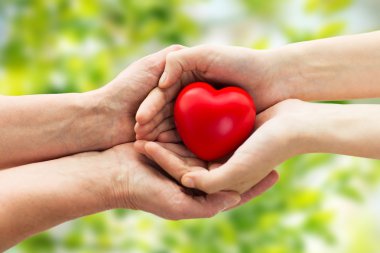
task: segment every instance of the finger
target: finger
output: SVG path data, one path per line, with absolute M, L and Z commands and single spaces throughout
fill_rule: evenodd
M 149 133 L 145 135 L 142 135 L 136 134 L 136 139 L 140 140 L 144 139 L 145 140 L 151 141 L 155 141 L 160 133 L 163 132 L 174 129 L 175 127 L 174 119 L 173 117 L 169 117 L 162 122 L 154 129 Z
M 211 194 L 204 197 L 203 196 L 195 197 L 186 196 L 186 201 L 181 202 L 181 207 L 177 207 L 177 213 L 179 208 L 181 211 L 180 218 L 184 219 L 201 218 L 209 218 L 214 216 L 220 212 L 233 206 L 234 206 L 241 201 L 240 195 L 235 192 L 218 192 L 220 193 Z
M 149 71 L 155 76 L 161 75 L 164 69 L 167 55 L 168 53 L 180 50 L 185 48 L 184 46 L 178 45 L 172 45 L 154 53 L 146 56 L 138 60 L 132 64 L 130 66 L 129 70 L 133 69 L 133 68 L 138 66 L 140 64 L 147 65 L 145 66 L 150 66 L 150 70 Z
M 181 182 L 184 186 L 191 188 L 195 188 L 203 191 L 210 194 L 218 192 L 224 190 L 234 190 L 230 188 L 232 187 L 231 182 L 236 183 L 235 175 L 233 170 L 225 166 L 221 166 L 217 168 L 219 169 L 215 169 L 208 171 L 196 171 L 186 174 L 182 177 Z M 239 173 L 243 171 L 241 171 L 241 169 Z
M 174 100 L 176 96 L 182 87 L 197 80 L 198 81 L 204 81 L 203 77 L 195 77 L 194 73 L 190 72 L 187 72 L 182 75 L 181 79 L 177 81 L 174 85 L 165 89 L 162 89 L 158 87 L 152 90 L 145 100 L 142 103 L 136 114 L 136 121 L 142 125 L 147 123 L 168 103 Z
M 174 104 L 173 103 L 169 103 L 164 106 L 164 107 L 159 113 L 155 115 L 153 119 L 147 123 L 143 125 L 137 122 L 134 129 L 136 133 L 137 134 L 142 136 L 145 135 L 150 132 L 155 128 L 164 120 L 169 117 L 173 115 Z
M 157 137 L 157 141 L 164 143 L 178 143 L 182 141 L 177 131 L 175 130 L 168 130 L 170 131 L 161 132 Z
M 161 59 L 163 55 L 165 58 L 169 53 L 181 50 L 187 48 L 187 47 L 178 44 L 174 44 L 167 47 L 152 54 L 146 56 L 140 59 L 143 61 L 147 58 L 157 58 Z M 166 59 L 165 60 L 166 62 Z
M 134 144 L 134 148 L 137 152 L 142 153 L 145 151 L 145 147 L 144 146 L 146 142 L 147 141 L 139 140 L 137 141 L 135 141 Z
M 142 125 L 147 124 L 151 120 L 163 109 L 165 105 L 171 102 L 175 97 L 181 88 L 181 84 L 177 82 L 177 84 L 167 89 L 162 89 L 158 87 L 154 88 L 148 95 L 144 101 L 141 104 L 136 114 L 136 121 Z
M 271 172 L 261 181 L 246 192 L 242 194 L 241 195 L 241 200 L 237 205 L 232 207 L 226 210 L 229 210 L 242 205 L 256 197 L 260 195 L 266 191 L 270 188 L 278 181 L 279 177 L 278 173 L 274 170 Z
M 185 158 L 197 158 L 195 154 L 194 154 L 184 146 L 180 144 L 168 143 L 155 142 L 158 144 L 162 147 L 169 150 L 178 155 Z
M 188 48 L 180 51 L 172 52 L 167 55 L 166 60 L 165 69 L 160 79 L 159 84 L 159 88 L 166 88 L 170 87 L 180 80 L 182 76 L 182 74 L 188 71 L 197 70 L 203 72 L 207 72 L 207 64 L 198 64 L 199 60 L 203 58 L 202 56 L 207 52 L 200 47 L 194 47 L 192 48 Z
M 181 177 L 186 173 L 191 171 L 204 170 L 206 169 L 199 166 L 191 166 L 187 165 L 183 159 L 173 152 L 167 149 L 163 148 L 160 144 L 153 142 L 149 142 L 145 144 L 145 150 L 150 157 L 163 169 L 175 179 L 180 182 Z
M 215 193 L 221 190 L 222 190 L 222 188 L 216 187 L 210 183 L 211 171 L 198 171 L 200 172 L 190 173 L 186 173 L 181 179 L 181 184 L 185 186 L 185 187 L 198 189 L 205 192 L 209 194 Z
M 260 181 L 270 173 L 265 170 L 256 170 L 255 173 L 252 173 L 252 168 L 242 163 L 237 163 L 231 164 L 228 162 L 217 169 L 212 170 L 208 171 L 197 171 L 191 172 L 186 174 L 182 177 L 181 182 L 184 186 L 191 188 L 195 188 L 203 191 L 210 194 L 224 190 L 228 190 L 237 191 L 241 193 L 245 192 Z
M 151 160 L 153 161 L 153 158 L 147 153 L 145 149 L 145 145 L 147 142 L 148 141 L 139 140 L 134 142 L 134 149 L 139 153 L 145 156 Z

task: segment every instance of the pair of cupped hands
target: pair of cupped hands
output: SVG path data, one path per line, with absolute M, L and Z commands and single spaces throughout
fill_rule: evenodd
M 299 119 L 313 110 L 312 104 L 289 98 L 288 88 L 282 85 L 280 80 L 285 77 L 279 62 L 285 62 L 272 51 L 258 51 L 245 48 L 207 45 L 190 48 L 175 45 L 136 61 L 132 64 L 109 84 L 102 88 L 111 102 L 108 106 L 114 111 L 124 112 L 120 119 L 115 121 L 116 135 L 113 135 L 113 143 L 123 142 L 127 133 L 131 136 L 130 122 L 135 122 L 134 131 L 136 142 L 116 146 L 106 152 L 112 155 L 118 162 L 118 168 L 114 177 L 114 195 L 117 206 L 147 211 L 168 219 L 177 219 L 211 217 L 218 213 L 241 205 L 270 188 L 278 179 L 278 175 L 274 168 L 282 162 L 300 152 L 302 143 L 292 144 L 299 139 L 297 130 L 303 127 Z M 230 157 L 218 162 L 208 162 L 200 160 L 183 145 L 176 131 L 173 116 L 173 105 L 177 95 L 183 87 L 195 81 L 205 81 L 213 84 L 236 85 L 247 91 L 253 97 L 258 112 L 253 133 Z

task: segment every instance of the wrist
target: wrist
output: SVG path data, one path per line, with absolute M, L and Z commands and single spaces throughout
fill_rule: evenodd
M 0 224 L 0 231 L 8 231 L 0 238 L 0 242 L 6 242 L 14 244 L 26 237 L 66 221 L 109 209 L 111 205 L 105 195 L 108 191 L 109 185 L 107 165 L 100 152 L 89 152 L 44 162 L 35 163 L 9 169 L 1 172 L 0 183 L 2 186 L 0 201 L 2 205 L 1 213 L 2 221 Z M 0 248 L 5 245 L 0 243 Z
M 303 68 L 305 63 L 303 61 L 302 52 L 298 51 L 296 47 L 292 45 L 288 45 L 281 48 L 269 50 L 267 52 L 267 60 L 271 63 L 271 67 L 267 70 L 272 78 L 271 82 L 271 86 L 275 87 L 279 92 L 280 101 L 293 98 L 298 99 L 302 99 L 303 97 L 301 94 L 304 87 L 309 82 L 303 74 L 304 72 Z
M 250 86 L 253 89 L 248 91 L 253 97 L 258 107 L 258 111 L 262 111 L 280 102 L 290 98 L 295 98 L 294 94 L 293 79 L 295 78 L 294 71 L 291 66 L 294 65 L 293 60 L 287 50 L 273 49 L 271 50 L 250 50 L 246 54 L 249 59 L 248 64 L 250 67 L 249 73 L 257 73 L 254 75 L 250 74 Z
M 279 116 L 275 117 L 278 128 L 279 136 L 283 138 L 285 144 L 282 148 L 285 150 L 288 157 L 284 157 L 287 159 L 293 156 L 308 153 L 316 152 L 316 146 L 318 141 L 320 141 L 323 128 L 319 129 L 318 127 L 323 120 L 318 113 L 318 108 L 314 108 L 320 104 L 316 104 L 295 99 L 294 99 L 289 99 L 276 104 L 276 112 Z
M 114 166 L 114 161 L 103 155 L 104 152 L 99 152 L 95 151 L 93 152 L 87 152 L 78 154 L 64 158 L 69 160 L 58 174 L 62 174 L 64 178 L 62 182 L 66 182 L 66 187 L 70 186 L 70 193 L 68 197 L 73 199 L 68 201 L 69 202 L 77 203 L 78 208 L 76 209 L 81 212 L 73 215 L 80 216 L 96 213 L 114 208 L 109 195 L 111 184 L 110 171 Z M 63 190 L 64 183 L 59 187 Z
M 135 205 L 132 202 L 131 197 L 134 189 L 130 186 L 131 180 L 130 169 L 129 169 L 135 158 L 131 152 L 131 147 L 133 150 L 133 144 L 123 144 L 114 147 L 101 153 L 101 160 L 103 171 L 107 171 L 103 177 L 107 180 L 102 180 L 106 183 L 103 186 L 103 194 L 107 209 L 123 208 L 132 209 L 136 209 Z
M 299 144 L 300 154 L 311 153 L 338 153 L 340 143 L 339 136 L 345 131 L 337 130 L 349 122 L 350 115 L 342 115 L 341 106 L 342 105 L 313 103 L 303 102 L 305 104 L 302 114 L 298 114 L 294 120 L 296 126 L 294 128 L 296 133 L 296 137 Z
M 118 154 L 111 149 L 101 152 L 89 152 L 75 155 L 71 157 L 73 162 L 75 161 L 77 170 L 71 174 L 77 179 L 77 184 L 83 194 L 87 198 L 86 202 L 89 203 L 92 209 L 92 213 L 121 207 L 120 204 L 120 199 L 124 194 L 116 185 L 123 180 L 123 185 L 128 175 L 124 174 L 125 170 L 121 169 L 122 162 Z M 123 166 L 127 166 L 127 164 L 123 164 Z
M 117 98 L 108 88 L 104 87 L 97 90 L 91 91 L 83 94 L 83 103 L 87 103 L 87 109 L 91 115 L 91 123 L 89 127 L 94 128 L 94 136 L 98 141 L 97 145 L 100 150 L 107 149 L 119 144 L 133 141 L 135 136 L 133 130 L 134 122 L 132 122 L 133 117 L 131 117 L 126 113 L 122 104 L 118 103 Z

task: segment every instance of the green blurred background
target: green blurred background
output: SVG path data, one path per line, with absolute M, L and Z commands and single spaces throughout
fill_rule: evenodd
M 277 47 L 287 43 L 353 33 L 372 31 L 380 28 L 380 0 L 231 0 L 187 1 L 173 0 L 87 1 L 45 0 L 0 0 L 0 94 L 17 95 L 40 93 L 83 92 L 104 85 L 131 62 L 173 43 L 181 43 L 189 46 L 205 43 L 229 44 L 261 49 Z M 229 252 L 290 253 L 313 252 L 380 253 L 380 245 L 377 240 L 380 236 L 380 161 L 323 154 L 313 154 L 293 158 L 280 167 L 281 181 L 269 191 L 244 206 L 211 219 L 174 222 L 163 220 L 152 215 L 136 211 L 115 210 L 86 217 L 69 222 L 33 237 L 8 251 L 12 253 L 23 252 L 152 252 L 156 253 L 173 252 Z

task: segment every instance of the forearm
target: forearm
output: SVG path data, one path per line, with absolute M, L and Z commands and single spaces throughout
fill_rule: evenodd
M 299 137 L 302 139 L 300 147 L 303 148 L 302 153 L 332 153 L 371 158 L 380 159 L 380 143 L 378 140 L 380 136 L 380 105 L 347 105 L 325 104 L 310 104 L 310 111 L 309 116 L 302 117 L 299 130 Z
M 92 93 L 74 94 L 40 95 L 13 97 L 0 96 L 0 168 L 15 166 L 64 156 L 85 151 L 100 150 L 108 148 L 119 143 L 115 143 L 115 130 L 118 126 L 117 118 L 111 108 L 109 108 L 102 96 L 97 91 Z
M 79 217 L 105 210 L 112 207 L 112 198 L 109 198 L 110 188 L 113 183 L 106 180 L 110 178 L 108 175 L 111 164 L 107 164 L 107 159 L 102 158 L 103 153 L 95 152 L 58 159 L 46 162 L 37 163 L 0 171 L 0 252 L 33 234 L 44 230 L 66 221 Z
M 374 32 L 372 33 L 339 37 L 292 44 L 272 51 L 272 57 L 278 57 L 273 61 L 277 63 L 274 67 L 280 74 L 277 81 L 288 88 L 289 92 L 289 97 L 301 99 L 306 101 L 327 100 L 337 100 L 361 98 L 368 98 L 380 96 L 380 74 L 379 70 L 380 66 L 380 32 Z

